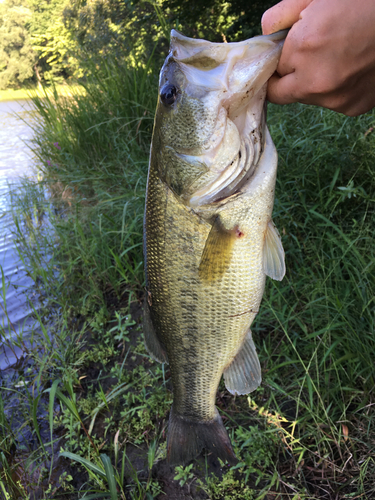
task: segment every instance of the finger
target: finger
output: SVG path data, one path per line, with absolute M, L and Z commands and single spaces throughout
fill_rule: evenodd
M 301 46 L 300 36 L 301 30 L 299 29 L 303 20 L 298 23 L 293 25 L 288 34 L 285 40 L 282 50 L 281 54 L 276 71 L 280 77 L 284 77 L 288 74 L 295 72 L 296 66 L 297 68 L 301 64 L 299 51 Z
M 263 15 L 261 21 L 263 34 L 270 34 L 290 27 L 299 20 L 299 16 L 302 10 L 303 10 L 314 0 L 284 0 L 282 1 L 266 11 Z
M 298 101 L 295 90 L 295 78 L 294 73 L 283 77 L 279 77 L 276 73 L 271 77 L 268 82 L 267 93 L 267 100 L 272 103 L 281 105 L 293 103 Z

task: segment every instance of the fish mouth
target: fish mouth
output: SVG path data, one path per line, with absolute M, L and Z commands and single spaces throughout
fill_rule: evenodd
M 185 202 L 193 208 L 217 202 L 238 192 L 253 176 L 263 151 L 266 123 L 266 111 L 265 102 L 267 82 L 276 69 L 287 30 L 270 35 L 256 37 L 242 42 L 230 43 L 215 43 L 186 37 L 172 29 L 171 38 L 171 54 L 185 75 L 191 92 L 198 88 L 201 94 L 203 88 L 207 93 L 215 93 L 218 104 L 218 117 L 215 129 L 211 137 L 199 152 L 178 152 L 187 161 L 199 161 L 207 166 L 208 172 L 195 181 L 185 195 Z

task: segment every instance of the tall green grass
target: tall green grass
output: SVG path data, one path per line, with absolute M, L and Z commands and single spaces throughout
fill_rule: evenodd
M 162 487 L 161 475 L 192 498 L 231 499 L 291 498 L 310 499 L 373 498 L 375 471 L 372 455 L 375 439 L 373 408 L 374 368 L 375 268 L 374 259 L 375 148 L 374 113 L 353 120 L 326 110 L 305 106 L 269 107 L 268 122 L 280 157 L 274 215 L 286 253 L 287 275 L 281 283 L 268 280 L 261 309 L 252 328 L 263 368 L 263 386 L 250 396 L 233 398 L 220 387 L 218 401 L 241 461 L 237 468 L 219 470 L 201 462 L 171 472 L 162 466 L 165 453 L 165 425 L 171 396 L 167 369 L 153 363 L 143 349 L 138 307 L 143 291 L 142 223 L 147 166 L 157 85 L 157 72 L 151 65 L 135 71 L 105 63 L 83 90 L 66 99 L 55 93 L 33 99 L 39 118 L 34 145 L 43 178 L 36 187 L 29 184 L 17 204 L 16 220 L 23 258 L 47 302 L 39 323 L 47 325 L 49 311 L 55 310 L 51 336 L 41 336 L 42 355 L 34 357 L 48 404 L 48 440 L 52 442 L 56 428 L 64 430 L 63 455 L 86 471 L 82 493 L 74 493 L 78 479 L 61 481 L 60 493 L 64 490 L 77 498 L 97 498 L 159 498 Z M 32 220 L 36 212 L 53 230 L 45 230 L 43 224 L 29 224 L 28 232 L 22 229 L 23 219 Z M 45 200 L 46 190 L 53 198 Z
M 156 78 L 148 63 L 144 68 L 130 70 L 120 67 L 114 61 L 103 63 L 100 72 L 96 72 L 89 83 L 84 85 L 84 92 L 79 90 L 72 96 L 68 98 L 46 92 L 43 98 L 36 96 L 33 100 L 35 108 L 41 119 L 35 130 L 34 151 L 38 156 L 44 183 L 51 192 L 57 212 L 57 219 L 53 217 L 58 244 L 54 251 L 57 264 L 62 273 L 61 293 L 70 297 L 75 296 L 78 304 L 82 305 L 85 313 L 106 303 L 104 296 L 112 293 L 119 297 L 125 285 L 127 291 L 141 288 L 143 281 L 142 254 L 142 222 L 149 147 L 153 121 L 156 87 Z
M 375 308 L 375 249 L 374 245 L 375 169 L 375 136 L 371 133 L 374 120 L 373 113 L 353 120 L 326 110 L 297 105 L 284 108 L 271 107 L 269 124 L 280 158 L 274 218 L 281 232 L 286 255 L 287 275 L 282 283 L 268 282 L 261 311 L 257 318 L 254 331 L 262 346 L 261 355 L 265 369 L 266 394 L 270 397 L 266 406 L 286 413 L 295 430 L 294 436 L 302 444 L 299 459 L 328 477 L 324 482 L 334 481 L 346 464 L 359 471 L 361 460 L 371 457 L 374 435 L 374 419 L 369 409 L 374 402 Z M 343 474 L 336 486 L 336 491 L 345 490 Z M 359 430 L 362 425 L 367 430 L 363 435 Z
M 282 232 L 288 267 L 285 283 L 277 284 L 269 282 L 269 291 L 264 294 L 268 306 L 258 318 L 258 327 L 270 321 L 274 324 L 273 337 L 279 335 L 288 341 L 291 358 L 301 357 L 308 360 L 316 380 L 324 373 L 325 382 L 319 390 L 326 394 L 324 398 L 333 415 L 337 415 L 339 402 L 351 398 L 356 391 L 371 392 L 374 385 L 375 319 L 375 254 L 373 230 L 374 225 L 375 181 L 375 136 L 366 133 L 374 122 L 373 114 L 353 120 L 328 111 L 299 106 L 283 110 L 272 109 L 270 122 L 272 134 L 281 158 L 274 216 Z M 316 386 L 313 400 L 318 398 Z

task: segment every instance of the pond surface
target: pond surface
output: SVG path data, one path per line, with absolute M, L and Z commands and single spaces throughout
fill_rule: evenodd
M 9 341 L 17 341 L 21 333 L 26 340 L 34 322 L 31 317 L 32 310 L 27 299 L 27 294 L 32 290 L 33 280 L 27 275 L 23 264 L 18 255 L 14 234 L 14 223 L 11 208 L 11 191 L 16 191 L 22 177 L 33 175 L 33 168 L 35 164 L 30 150 L 27 145 L 33 134 L 31 125 L 33 118 L 29 101 L 13 101 L 9 102 L 0 102 L 0 334 L 0 370 L 4 369 L 15 363 L 23 354 L 21 347 L 10 347 Z M 4 288 L 1 283 L 4 279 L 6 292 L 4 298 Z

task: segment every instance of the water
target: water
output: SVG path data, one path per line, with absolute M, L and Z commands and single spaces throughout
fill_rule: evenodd
M 7 288 L 6 295 L 6 315 L 5 311 L 4 297 L 0 295 L 0 330 L 7 340 L 19 337 L 20 333 L 27 339 L 27 333 L 31 331 L 34 322 L 31 316 L 32 309 L 26 297 L 32 289 L 33 281 L 27 274 L 17 252 L 13 233 L 14 225 L 11 210 L 11 202 L 10 189 L 16 190 L 22 176 L 31 176 L 33 172 L 34 161 L 30 150 L 25 143 L 32 138 L 33 132 L 29 124 L 33 119 L 29 101 L 0 102 L 0 291 L 1 289 L 1 270 L 2 270 Z M 17 362 L 24 352 L 21 347 L 10 348 L 7 341 L 4 344 L 4 337 L 0 342 L 0 370 L 4 369 Z M 16 112 L 20 117 L 13 116 Z

